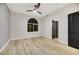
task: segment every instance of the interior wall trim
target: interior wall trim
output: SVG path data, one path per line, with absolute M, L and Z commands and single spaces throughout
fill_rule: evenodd
M 3 46 L 0 50 L 0 54 L 2 52 L 9 43 L 11 40 L 8 40 Z
M 19 40 L 28 39 L 33 38 L 44 37 L 42 36 L 37 36 L 35 37 L 24 37 L 12 38 L 9 40 Z

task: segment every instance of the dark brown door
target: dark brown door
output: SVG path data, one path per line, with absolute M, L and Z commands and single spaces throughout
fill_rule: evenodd
M 58 38 L 58 21 L 54 21 L 53 19 L 52 24 L 52 39 L 57 38 Z
M 79 12 L 74 13 L 70 14 L 68 16 L 68 45 L 72 47 L 78 48 L 79 50 Z
M 56 21 L 56 38 L 58 38 L 58 21 Z

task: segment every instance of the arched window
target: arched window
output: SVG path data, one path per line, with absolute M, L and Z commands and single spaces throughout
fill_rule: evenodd
M 28 29 L 27 27 L 29 33 L 30 32 L 38 31 L 38 23 L 36 19 L 32 18 L 28 20 Z

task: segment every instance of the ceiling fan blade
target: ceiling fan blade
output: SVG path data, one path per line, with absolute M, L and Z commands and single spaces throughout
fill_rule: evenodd
M 32 10 L 25 10 L 29 12 L 32 11 L 34 10 Z
M 37 6 L 38 9 L 40 7 L 40 3 L 38 3 Z
M 35 7 L 34 10 L 38 9 L 40 7 L 40 3 L 36 3 L 38 4 L 33 7 Z
M 37 13 L 42 14 L 42 12 L 38 11 L 37 12 Z
M 40 3 L 38 3 L 34 6 L 34 10 L 25 10 L 28 12 L 34 11 L 38 9 L 40 7 Z M 40 14 L 42 13 L 38 11 L 39 15 Z

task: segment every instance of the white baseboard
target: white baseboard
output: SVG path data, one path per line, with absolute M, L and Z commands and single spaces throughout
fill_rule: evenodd
M 26 37 L 20 37 L 16 38 L 10 38 L 10 40 L 19 40 L 26 39 Z
M 35 37 L 24 37 L 14 38 L 9 39 L 11 40 L 20 40 L 27 39 L 36 38 L 41 37 L 43 36 L 39 36 Z
M 8 40 L 0 50 L 0 54 L 2 52 L 11 40 Z

